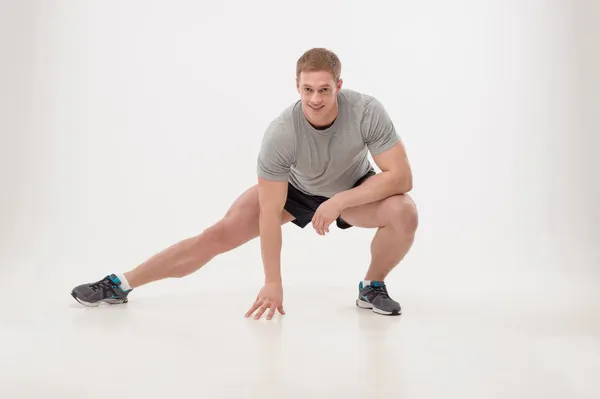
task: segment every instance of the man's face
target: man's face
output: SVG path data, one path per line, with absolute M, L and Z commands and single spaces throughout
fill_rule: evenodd
M 337 116 L 338 109 L 337 96 L 342 86 L 342 79 L 336 84 L 333 75 L 326 71 L 311 71 L 309 72 L 302 72 L 297 82 L 297 88 L 300 95 L 304 113 L 309 122 L 315 126 L 321 126 L 328 125 L 333 122 Z

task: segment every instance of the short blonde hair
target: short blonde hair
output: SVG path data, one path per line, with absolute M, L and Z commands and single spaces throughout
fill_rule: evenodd
M 327 71 L 332 74 L 336 83 L 339 81 L 341 74 L 341 62 L 335 53 L 325 48 L 312 48 L 304 53 L 297 61 L 296 74 L 298 80 L 302 71 Z

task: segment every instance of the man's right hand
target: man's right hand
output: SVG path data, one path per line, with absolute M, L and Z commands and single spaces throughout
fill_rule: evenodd
M 269 181 L 259 177 L 258 187 L 260 212 L 259 219 L 259 226 L 261 249 L 265 278 L 265 284 L 259 293 L 253 306 L 246 314 L 246 318 L 256 311 L 255 319 L 259 319 L 266 310 L 270 309 L 266 319 L 271 320 L 277 308 L 280 313 L 284 315 L 282 304 L 283 292 L 281 274 L 281 258 L 282 236 L 281 221 L 282 213 L 287 196 L 287 181 Z
M 276 310 L 278 310 L 280 314 L 284 315 L 286 313 L 283 309 L 283 290 L 281 282 L 269 282 L 271 283 L 266 283 L 260 291 L 253 305 L 244 316 L 248 318 L 256 311 L 254 318 L 256 320 L 260 319 L 266 310 L 269 309 L 266 319 L 271 320 L 274 315 Z

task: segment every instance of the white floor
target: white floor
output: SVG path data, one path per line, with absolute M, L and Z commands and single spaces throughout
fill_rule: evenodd
M 532 398 L 600 398 L 600 309 L 597 299 L 574 289 L 571 296 L 559 296 L 547 279 L 527 297 L 520 288 L 536 278 L 523 276 L 504 297 L 489 289 L 486 295 L 473 291 L 452 296 L 450 284 L 415 287 L 409 282 L 392 285 L 389 291 L 403 304 L 404 314 L 399 317 L 383 317 L 354 306 L 355 286 L 317 281 L 287 284 L 285 291 L 286 316 L 269 321 L 242 318 L 256 294 L 254 283 L 229 285 L 205 284 L 202 274 L 188 279 L 162 282 L 139 290 L 129 304 L 86 309 L 73 301 L 66 292 L 57 292 L 55 284 L 50 284 L 39 302 L 10 295 L 5 297 L 0 328 L 0 398 L 108 398 L 117 394 L 135 398 L 189 397 L 202 398 Z

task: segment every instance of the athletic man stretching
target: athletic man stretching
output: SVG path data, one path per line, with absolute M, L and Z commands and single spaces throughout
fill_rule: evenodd
M 371 96 L 342 88 L 341 63 L 335 54 L 323 48 L 314 48 L 303 54 L 297 62 L 296 84 L 301 100 L 290 106 L 271 122 L 265 132 L 257 163 L 258 183 L 246 191 L 235 201 L 222 219 L 196 236 L 184 240 L 162 251 L 128 272 L 112 274 L 97 282 L 81 285 L 73 289 L 72 296 L 84 305 L 97 306 L 100 302 L 125 303 L 132 289 L 160 279 L 185 276 L 194 272 L 218 255 L 259 237 L 265 277 L 264 285 L 246 315 L 258 319 L 269 309 L 266 318 L 271 320 L 276 310 L 285 315 L 282 302 L 283 293 L 280 263 L 282 240 L 281 224 L 291 222 L 302 228 L 310 223 L 318 234 L 325 236 L 334 220 L 338 228 L 346 229 L 352 226 L 378 229 L 370 245 L 372 259 L 363 281 L 359 282 L 357 306 L 385 315 L 401 315 L 401 305 L 389 297 L 384 281 L 389 272 L 402 260 L 412 245 L 418 221 L 415 204 L 407 194 L 412 189 L 412 175 L 403 144 L 382 104 Z M 376 174 L 368 158 L 369 151 L 381 172 Z

